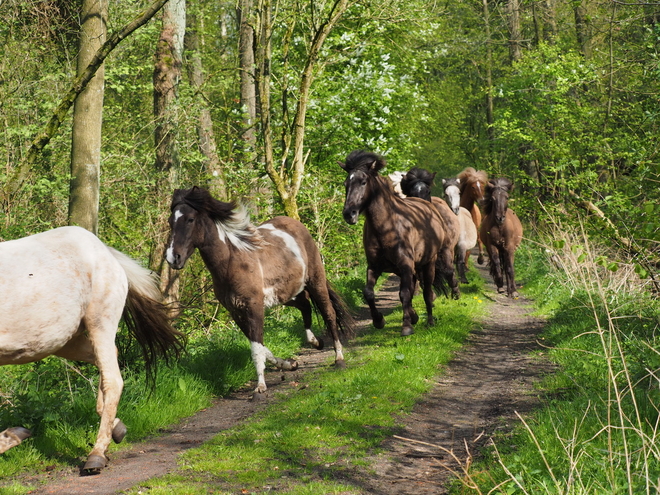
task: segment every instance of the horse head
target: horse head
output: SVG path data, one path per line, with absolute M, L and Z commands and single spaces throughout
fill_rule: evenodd
M 457 215 L 459 214 L 460 202 L 460 179 L 456 178 L 451 178 L 447 179 L 442 179 L 443 186 L 446 200 L 453 212 Z
M 467 167 L 457 176 L 460 180 L 460 191 L 461 195 L 464 195 L 474 201 L 479 202 L 484 199 L 486 185 L 488 181 L 488 177 L 486 172 L 481 170 L 479 172 L 472 167 Z
M 431 187 L 436 174 L 421 168 L 414 167 L 401 179 L 401 189 L 406 196 L 421 198 L 427 201 L 431 201 Z
M 207 190 L 195 186 L 190 189 L 176 189 L 173 194 L 171 206 L 171 214 L 168 221 L 171 229 L 169 243 L 166 253 L 166 260 L 173 269 L 181 269 L 197 247 L 203 243 L 209 223 L 213 226 L 213 222 L 205 222 L 205 219 L 210 219 L 216 222 L 222 222 L 231 219 L 236 206 L 234 202 L 225 203 L 214 199 Z
M 498 178 L 489 180 L 486 187 L 486 194 L 485 198 L 486 212 L 494 214 L 495 220 L 498 225 L 502 225 L 506 218 L 506 214 L 508 206 L 509 193 L 513 190 L 513 184 L 509 179 L 503 178 Z
M 348 224 L 353 225 L 357 223 L 359 215 L 368 205 L 372 195 L 372 182 L 378 175 L 378 171 L 385 167 L 385 160 L 377 154 L 360 150 L 356 150 L 349 154 L 345 162 L 338 163 L 348 174 L 344 184 L 346 192 L 344 207 L 342 212 L 344 219 Z

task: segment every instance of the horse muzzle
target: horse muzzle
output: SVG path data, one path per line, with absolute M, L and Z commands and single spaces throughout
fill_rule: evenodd
M 505 221 L 506 216 L 505 215 L 503 216 L 496 216 L 495 220 L 498 225 L 503 225 Z
M 344 209 L 343 212 L 343 217 L 346 222 L 350 225 L 354 225 L 357 224 L 359 215 L 359 211 L 356 209 Z
M 186 262 L 186 258 L 182 257 L 180 253 L 176 253 L 171 248 L 166 251 L 166 260 L 172 269 L 179 270 L 183 268 Z

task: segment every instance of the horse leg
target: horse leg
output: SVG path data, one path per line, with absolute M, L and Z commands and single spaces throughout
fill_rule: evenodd
M 317 338 L 311 329 L 312 325 L 312 308 L 309 299 L 309 295 L 307 291 L 304 291 L 299 294 L 291 301 L 285 304 L 297 308 L 301 313 L 307 341 L 311 346 L 318 350 L 322 350 L 324 347 L 324 342 L 322 338 Z
M 267 362 L 282 370 L 289 371 L 295 370 L 299 367 L 297 361 L 289 359 L 285 360 L 274 356 L 272 353 L 263 343 L 264 309 L 262 304 L 251 302 L 246 310 L 243 306 L 244 311 L 239 311 L 234 308 L 231 312 L 234 319 L 243 332 L 250 341 L 252 358 L 257 374 L 257 379 L 258 383 L 253 398 L 258 398 L 263 396 L 267 389 L 265 378 L 265 367 Z
M 11 427 L 0 433 L 0 454 L 1 454 L 14 447 L 18 445 L 25 439 L 31 436 L 31 432 L 27 429 L 22 427 Z
M 435 324 L 433 313 L 434 296 L 433 285 L 433 281 L 435 274 L 435 262 L 427 264 L 424 268 L 422 274 L 424 282 L 424 290 L 423 295 L 427 312 L 427 323 L 430 327 Z
M 374 287 L 382 272 L 369 267 L 367 269 L 366 284 L 363 293 L 365 300 L 369 307 L 372 320 L 374 327 L 378 329 L 384 328 L 385 322 L 383 315 L 377 309 L 375 303 L 375 296 Z
M 469 256 L 469 252 L 461 246 L 457 244 L 455 260 L 456 258 L 456 266 L 458 273 L 460 282 L 465 284 L 469 283 L 466 277 L 467 265 L 467 260 Z
M 81 361 L 97 365 L 94 353 L 94 349 L 90 341 L 86 335 L 81 333 L 72 339 L 63 347 L 54 354 L 58 356 L 73 361 Z M 127 432 L 127 428 L 121 420 L 115 417 L 112 430 L 112 438 L 115 443 L 121 443 Z M 98 392 L 96 409 L 98 414 L 101 418 L 103 410 L 104 404 L 103 388 L 99 387 Z
M 317 276 L 313 276 L 314 282 L 308 285 L 308 290 L 311 296 L 319 310 L 329 333 L 332 338 L 335 351 L 335 366 L 338 368 L 346 368 L 343 353 L 343 347 L 339 335 L 339 331 L 337 321 L 337 315 L 328 290 L 328 284 L 325 275 L 321 277 Z
M 444 246 L 439 253 L 441 273 L 443 277 L 447 282 L 451 290 L 453 299 L 459 299 L 460 293 L 459 283 L 456 276 L 456 272 L 453 261 L 453 255 L 452 250 Z
M 403 321 L 401 335 L 406 336 L 412 335 L 414 332 L 412 325 L 418 321 L 418 317 L 412 306 L 412 300 L 415 287 L 415 281 L 414 270 L 412 266 L 404 266 L 399 268 L 401 269 L 401 275 L 399 295 L 403 310 Z M 429 289 L 425 286 L 424 290 L 425 292 Z
M 507 249 L 504 249 L 502 253 L 503 265 L 504 273 L 506 277 L 507 287 L 507 295 L 512 298 L 518 298 L 519 295 L 516 289 L 515 281 L 514 264 L 514 253 L 510 253 Z
M 504 286 L 502 270 L 501 261 L 499 251 L 497 247 L 492 246 L 489 251 L 490 263 L 490 272 L 493 279 L 497 288 L 498 293 L 504 293 Z
M 115 319 L 106 314 L 93 313 L 85 316 L 84 321 L 88 330 L 89 340 L 93 349 L 95 363 L 99 370 L 100 376 L 97 403 L 97 411 L 101 418 L 99 430 L 96 442 L 83 467 L 83 472 L 87 474 L 97 474 L 107 463 L 106 453 L 115 429 L 118 425 L 116 414 L 123 387 L 123 381 L 118 364 L 115 340 L 117 325 L 121 313 L 121 309 Z M 66 356 L 71 356 L 78 352 L 83 356 L 88 353 L 86 339 L 78 338 L 68 344 L 58 354 Z M 80 349 L 76 349 L 76 345 L 81 345 Z

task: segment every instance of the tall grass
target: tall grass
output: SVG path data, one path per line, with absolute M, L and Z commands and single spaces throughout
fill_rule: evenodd
M 541 389 L 546 400 L 543 409 L 528 418 L 521 418 L 521 425 L 514 433 L 496 438 L 486 460 L 465 473 L 465 485 L 455 491 L 472 493 L 579 494 L 595 493 L 650 494 L 660 492 L 660 355 L 658 351 L 660 320 L 660 302 L 649 292 L 647 284 L 636 275 L 633 263 L 625 261 L 625 255 L 595 244 L 585 234 L 569 235 L 567 229 L 558 228 L 546 243 L 527 256 L 534 259 L 534 271 L 521 275 L 529 279 L 525 291 L 536 298 L 549 320 L 545 338 L 552 346 L 550 356 L 558 365 L 558 372 L 544 380 Z

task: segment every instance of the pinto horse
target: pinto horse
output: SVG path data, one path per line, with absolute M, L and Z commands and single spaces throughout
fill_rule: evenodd
M 480 235 L 480 227 L 482 219 L 482 215 L 478 204 L 483 200 L 486 185 L 488 178 L 486 171 L 478 171 L 471 167 L 466 167 L 457 177 L 460 181 L 460 205 L 470 212 L 477 231 L 478 236 L 477 240 L 478 254 L 477 262 L 481 265 L 484 261 L 483 252 L 483 244 Z
M 506 290 L 508 297 L 518 298 L 514 277 L 514 258 L 515 252 L 521 242 L 523 233 L 522 225 L 516 214 L 508 206 L 509 193 L 513 190 L 513 183 L 506 178 L 490 179 L 487 184 L 484 202 L 484 211 L 485 215 L 481 227 L 481 237 L 485 245 L 490 258 L 490 272 L 500 293 L 504 292 L 503 272 L 506 279 Z
M 301 311 L 308 342 L 318 350 L 324 347 L 323 341 L 312 333 L 312 303 L 320 312 L 334 343 L 336 367 L 345 367 L 341 338 L 352 336 L 354 325 L 353 319 L 340 296 L 332 290 L 327 280 L 320 252 L 306 227 L 298 221 L 284 216 L 276 217 L 258 226 L 253 226 L 245 209 L 234 202 L 223 202 L 213 198 L 207 190 L 197 187 L 186 190 L 176 189 L 173 194 L 170 219 L 171 235 L 165 258 L 173 269 L 182 269 L 194 250 L 198 249 L 205 264 L 212 276 L 215 295 L 220 303 L 226 308 L 250 342 L 252 358 L 257 372 L 258 382 L 254 397 L 260 397 L 267 389 L 264 374 L 266 362 L 284 370 L 295 370 L 299 366 L 295 360 L 277 358 L 263 345 L 265 308 L 279 305 L 293 306 Z
M 124 438 L 126 428 L 116 415 L 123 386 L 115 343 L 119 322 L 123 315 L 127 327 L 142 348 L 148 376 L 153 379 L 157 356 L 169 357 L 178 355 L 182 348 L 182 334 L 171 327 L 156 281 L 150 272 L 125 255 L 105 245 L 95 235 L 80 227 L 62 227 L 24 238 L 0 243 L 0 365 L 29 363 L 54 355 L 71 360 L 87 362 L 98 366 L 100 377 L 96 409 L 101 419 L 97 439 L 82 470 L 82 474 L 97 474 L 107 463 L 106 452 L 111 439 L 118 443 Z M 31 433 L 22 427 L 13 427 L 0 434 L 0 453 L 22 442 Z
M 422 168 L 414 167 L 404 175 L 401 181 L 401 191 L 408 197 L 417 197 L 431 202 L 437 209 L 445 223 L 445 247 L 452 251 L 457 268 L 460 266 L 456 257 L 459 242 L 461 239 L 461 226 L 460 219 L 452 210 L 444 200 L 438 197 L 431 195 L 431 188 L 436 174 Z M 459 269 L 458 271 L 460 276 L 465 277 Z M 456 293 L 455 297 L 459 297 Z
M 363 293 L 369 307 L 374 326 L 379 329 L 384 327 L 384 318 L 375 305 L 374 285 L 383 272 L 394 273 L 400 277 L 399 295 L 403 309 L 402 336 L 413 334 L 413 325 L 417 323 L 418 317 L 411 304 L 418 273 L 421 278 L 429 325 L 434 324 L 433 313 L 434 288 L 442 290 L 444 280 L 448 280 L 454 294 L 459 291 L 452 264 L 452 252 L 445 247 L 444 223 L 438 212 L 429 202 L 416 198 L 402 199 L 395 193 L 389 180 L 378 173 L 385 167 L 385 160 L 374 153 L 357 150 L 350 153 L 345 162 L 339 164 L 348 173 L 345 183 L 346 194 L 343 211 L 343 218 L 350 225 L 356 225 L 360 214 L 364 214 L 363 244 L 367 260 L 367 271 L 366 284 Z
M 456 178 L 442 179 L 446 200 L 449 204 L 451 209 L 459 220 L 460 232 L 455 254 L 457 267 L 460 279 L 463 284 L 468 282 L 465 274 L 467 269 L 467 264 L 471 249 L 477 244 L 478 232 L 471 215 L 469 211 L 460 205 L 460 179 Z

